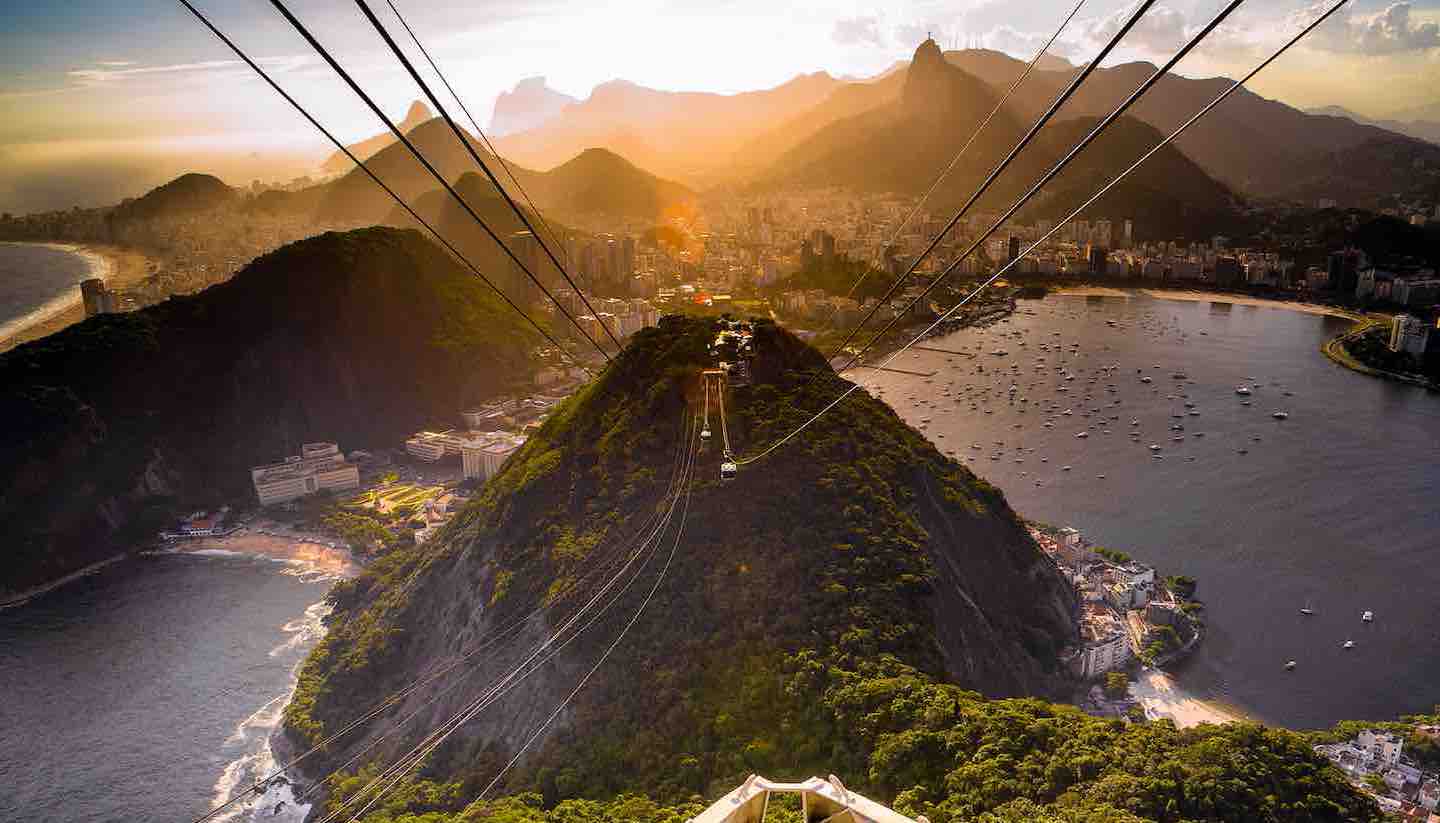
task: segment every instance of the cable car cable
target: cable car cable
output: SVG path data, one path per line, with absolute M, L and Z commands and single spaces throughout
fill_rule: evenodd
M 484 173 L 516 216 L 535 239 L 565 281 L 576 293 L 587 310 L 598 320 L 600 315 L 593 307 L 588 298 L 572 278 L 564 266 L 529 219 L 485 161 L 480 156 L 469 138 L 453 119 L 448 111 L 411 61 L 371 9 L 365 0 L 355 0 L 356 4 L 425 95 L 435 107 L 462 146 Z M 609 326 L 602 322 L 598 323 L 619 351 L 623 346 Z
M 177 0 L 278 94 L 298 112 L 413 218 L 491 289 L 513 310 L 519 314 L 549 342 L 575 364 L 593 376 L 593 371 L 562 345 L 544 328 L 508 296 L 475 265 L 361 161 L 350 149 L 322 124 L 230 38 L 214 24 L 188 0 Z
M 995 221 L 987 231 L 958 256 L 876 334 L 860 351 L 853 355 L 841 370 L 853 365 L 904 317 L 937 287 L 971 254 L 1058 175 L 1096 139 L 1111 126 L 1152 87 L 1220 25 L 1245 0 L 1231 0 L 1221 10 L 1162 66 L 1158 68 L 1109 114 L 1101 121 Z
M 1158 151 L 1171 143 L 1181 134 L 1278 58 L 1346 4 L 1350 0 L 1338 0 L 1329 9 L 1280 47 L 1265 60 L 1222 92 L 1194 115 L 1107 184 L 1027 249 L 1027 253 L 1058 232 L 1063 225 L 1121 182 Z M 941 317 L 893 353 L 876 368 L 883 369 L 936 328 L 956 310 L 967 303 L 1017 263 L 1017 258 L 976 287 L 969 295 L 946 311 Z M 767 456 L 802 432 L 862 386 L 856 383 L 796 428 L 757 454 L 737 461 L 740 466 L 752 463 Z
M 831 356 L 836 356 L 846 348 L 859 332 L 905 283 L 943 238 L 987 191 L 1020 153 L 1068 100 L 1154 4 L 1157 0 L 1142 0 L 1136 9 L 1089 63 L 1080 71 L 994 169 L 901 276 L 894 281 L 880 300 L 847 335 Z
M 511 182 L 521 194 L 553 242 L 559 247 L 567 262 L 571 263 L 568 251 L 529 194 L 511 169 L 510 165 L 498 151 L 435 61 L 428 50 L 398 8 L 394 0 L 385 0 L 395 16 L 464 114 L 487 149 L 497 160 Z
M 499 237 L 429 160 L 383 111 L 374 100 L 335 59 L 331 54 L 287 7 L 282 0 L 270 0 L 271 4 L 310 45 L 387 127 L 398 140 L 462 208 L 541 291 L 556 308 L 608 362 L 611 357 L 588 333 L 540 280 Z
M 884 248 L 893 247 L 905 229 L 951 172 L 1008 101 L 1021 84 L 1027 79 L 1055 41 L 1085 4 L 1086 0 L 1079 0 L 1054 32 L 1013 82 L 947 165 L 939 174 L 892 234 L 891 240 L 872 253 L 869 264 L 845 294 L 846 299 L 851 298 L 869 275 L 871 269 L 877 268 L 880 254 Z M 837 305 L 829 316 L 820 332 L 827 331 L 840 311 Z

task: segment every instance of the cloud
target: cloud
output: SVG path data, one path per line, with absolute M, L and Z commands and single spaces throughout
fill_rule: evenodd
M 1187 28 L 1185 15 L 1174 7 L 1156 6 L 1149 10 L 1125 36 L 1119 45 L 1123 48 L 1158 54 L 1169 54 L 1178 50 L 1185 41 Z M 1118 10 L 1107 17 L 1087 21 L 1081 25 L 1081 38 L 1098 43 L 1106 42 L 1116 34 L 1134 11 L 1133 6 Z
M 99 62 L 100 68 L 78 69 L 67 72 L 67 76 L 81 85 L 92 86 L 154 76 L 190 75 L 245 67 L 244 63 L 237 60 L 214 60 L 198 62 L 136 67 L 133 63 L 113 62 Z M 315 58 L 306 56 L 256 58 L 257 63 L 275 73 L 282 73 L 303 67 L 315 62 Z
M 1348 19 L 1336 17 L 1320 27 L 1311 39 L 1311 45 L 1316 48 L 1330 51 L 1370 55 L 1388 55 L 1440 48 L 1440 23 L 1415 21 L 1411 16 L 1412 6 L 1411 2 L 1395 2 L 1379 12 L 1369 15 L 1352 15 Z M 1321 12 L 1326 4 L 1318 4 L 1297 14 L 1302 19 L 1312 17 Z
M 1008 25 L 998 25 L 983 35 L 983 41 L 986 48 L 1007 53 L 1021 59 L 1030 59 L 1049 39 L 1050 34 L 1020 31 Z M 1058 38 L 1048 49 L 1048 54 L 1064 57 L 1074 56 L 1080 53 L 1079 45 Z
M 836 21 L 832 33 L 832 38 L 838 43 L 845 45 L 869 44 L 882 47 L 886 45 L 884 37 L 880 30 L 880 18 L 876 16 L 859 16 L 851 18 L 843 18 Z
M 135 65 L 133 61 L 99 61 L 98 65 L 108 68 L 122 68 Z

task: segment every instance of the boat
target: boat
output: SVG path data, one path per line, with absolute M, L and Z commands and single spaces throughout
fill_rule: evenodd
M 1250 388 L 1242 385 L 1236 387 L 1235 392 L 1238 395 L 1245 396 L 1249 396 L 1252 392 Z
M 1373 612 L 1366 610 L 1362 615 L 1362 621 L 1368 623 L 1373 621 L 1374 617 Z
M 1279 420 L 1285 420 L 1289 416 L 1287 412 L 1277 410 L 1277 411 L 1272 412 L 1272 418 Z
M 1284 663 L 1284 668 L 1287 672 L 1295 669 L 1297 665 L 1297 661 L 1291 660 Z
M 1347 649 L 1352 649 L 1355 645 L 1353 640 L 1347 640 L 1342 644 L 1342 648 Z
M 1307 616 L 1311 616 L 1315 613 L 1311 608 L 1307 607 L 1303 607 L 1299 610 L 1301 614 Z

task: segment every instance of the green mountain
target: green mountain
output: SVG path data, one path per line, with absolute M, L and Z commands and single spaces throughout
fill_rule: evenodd
M 511 171 L 541 209 L 562 214 L 593 213 L 654 218 L 660 211 L 692 201 L 695 195 L 684 187 L 648 174 L 612 152 L 593 148 L 551 171 L 538 172 L 510 163 Z M 323 220 L 379 221 L 392 212 L 395 203 L 360 170 L 353 169 L 337 180 L 326 184 L 316 216 Z M 445 178 L 452 183 L 465 174 L 479 172 L 471 158 L 442 119 L 435 118 L 415 128 L 407 136 Z M 366 162 L 367 166 L 408 201 L 440 187 L 403 145 L 396 143 L 384 148 Z M 510 190 L 510 182 L 496 159 L 472 136 L 469 142 Z M 520 198 L 519 191 L 511 190 L 512 197 Z
M 927 189 L 937 170 L 946 166 L 978 122 L 993 108 L 996 98 L 985 84 L 967 72 L 946 64 L 935 41 L 926 41 L 917 51 L 897 100 L 854 116 L 837 120 L 818 130 L 782 156 L 762 179 L 763 186 L 806 185 L 839 185 L 861 191 L 919 193 Z M 972 190 L 1020 134 L 1020 125 L 1003 111 L 948 179 L 940 194 Z
M 843 185 L 862 191 L 919 194 L 928 189 L 938 170 L 945 168 L 996 103 L 998 92 L 981 77 L 1000 78 L 1009 59 L 996 52 L 966 52 L 977 74 L 953 64 L 932 40 L 921 46 L 904 76 L 904 87 L 897 100 L 819 129 L 780 159 L 759 185 Z M 1085 216 L 1118 219 L 1145 217 L 1137 222 L 1142 238 L 1207 237 L 1230 226 L 1233 212 L 1231 193 L 1173 147 L 1166 147 Z M 1142 121 L 1123 117 L 1042 191 L 1041 199 L 1027 209 L 1030 216 L 1058 217 L 1082 202 L 1100 185 L 1129 166 L 1137 156 L 1160 141 L 1161 135 Z M 1067 116 L 1068 106 L 1022 153 L 972 212 L 1001 210 L 1025 191 L 1095 125 L 1096 118 Z M 1007 108 L 998 114 L 929 201 L 932 209 L 943 211 L 959 207 L 1018 140 L 1030 114 L 1016 115 Z
M 209 211 L 233 203 L 239 199 L 239 193 L 212 175 L 190 172 L 152 190 L 139 198 L 124 201 L 114 209 L 108 218 L 112 220 L 142 220 L 182 216 Z
M 318 753 L 307 772 L 347 769 L 328 783 L 330 810 L 538 647 L 636 546 L 631 538 L 659 519 L 660 546 L 594 625 L 515 691 L 463 725 L 365 819 L 451 821 L 517 751 L 618 635 L 653 585 L 655 594 L 619 645 L 501 787 L 500 798 L 462 818 L 513 821 L 683 820 L 755 771 L 786 779 L 833 772 L 864 793 L 937 821 L 1104 820 L 1378 820 L 1378 813 L 1296 734 L 1244 725 L 1178 731 L 1168 722 L 1138 725 L 1102 720 L 1030 696 L 1066 692 L 1055 654 L 1075 637 L 1073 592 L 1029 537 L 1001 494 L 937 450 L 882 403 L 860 391 L 774 454 L 721 482 L 715 443 L 700 451 L 689 487 L 672 484 L 687 421 L 704 403 L 699 371 L 709 365 L 717 321 L 673 316 L 642 332 L 596 381 L 556 411 L 475 500 L 429 543 L 391 555 L 334 592 L 330 632 L 306 662 L 285 722 L 290 742 L 305 747 L 445 661 L 463 665 L 410 691 L 376 721 Z M 729 437 L 741 455 L 773 443 L 841 388 L 820 354 L 765 320 L 755 324 L 752 385 L 731 387 L 725 400 Z M 672 504 L 685 511 L 674 523 L 663 519 Z
M 385 228 L 308 238 L 257 259 L 225 283 L 136 312 L 95 317 L 0 356 L 0 414 L 5 433 L 0 443 L 0 514 L 6 525 L 4 589 L 19 590 L 60 576 L 97 560 L 137 547 L 181 507 L 191 510 L 250 495 L 249 467 L 293 455 L 304 441 L 333 440 L 344 449 L 393 445 L 421 425 L 454 419 L 457 410 L 493 394 L 508 380 L 528 373 L 526 360 L 537 336 L 475 279 L 417 233 Z
M 1401 136 L 1382 127 L 1320 112 L 1308 113 L 1242 88 L 1178 138 L 1174 145 L 1209 174 L 1237 192 L 1257 198 L 1335 198 L 1345 205 L 1372 206 L 1382 197 L 1414 191 L 1415 179 L 1434 181 L 1434 170 L 1440 167 L 1440 146 Z M 1233 83 L 1228 78 L 1189 78 L 1170 73 L 1131 109 L 1133 116 L 1167 135 Z M 1099 68 L 1066 105 L 1062 115 L 1070 117 L 1103 117 L 1155 71 L 1156 66 L 1146 61 Z M 1024 121 L 1038 116 L 1079 68 L 1036 71 L 1015 93 L 1007 107 Z M 981 75 L 996 90 L 1005 90 L 1024 68 L 1024 63 L 995 52 L 970 50 L 946 53 L 951 63 Z M 1404 166 L 1389 162 L 1398 147 L 1421 166 Z

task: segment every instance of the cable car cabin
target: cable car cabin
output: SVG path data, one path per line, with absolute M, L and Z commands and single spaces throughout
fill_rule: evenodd
M 737 464 L 733 461 L 727 460 L 721 464 L 720 470 L 720 474 L 722 481 L 732 480 L 737 476 L 738 470 Z
M 711 437 L 711 432 L 708 427 L 701 430 L 700 436 L 703 441 L 708 441 Z

